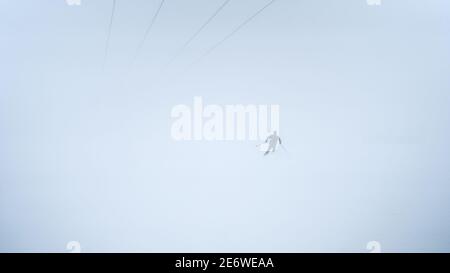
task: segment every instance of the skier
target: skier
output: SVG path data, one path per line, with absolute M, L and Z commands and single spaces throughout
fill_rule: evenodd
M 281 138 L 277 135 L 277 131 L 274 131 L 272 135 L 268 136 L 264 143 L 268 143 L 268 147 L 266 152 L 264 153 L 264 157 L 265 156 L 271 152 L 275 152 L 277 144 L 279 143 L 281 145 L 282 143 Z

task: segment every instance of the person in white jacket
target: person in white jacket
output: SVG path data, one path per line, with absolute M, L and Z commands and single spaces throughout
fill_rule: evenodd
M 275 152 L 277 146 L 279 142 L 280 146 L 282 143 L 281 138 L 277 135 L 277 131 L 274 131 L 272 135 L 268 136 L 264 143 L 268 143 L 268 145 L 267 149 L 264 154 L 264 156 L 268 155 L 271 152 Z

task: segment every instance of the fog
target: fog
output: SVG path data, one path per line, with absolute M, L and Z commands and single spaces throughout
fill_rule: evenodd
M 224 1 L 220 0 L 166 0 L 140 51 L 136 50 L 160 1 L 117 1 L 106 60 L 105 51 L 112 0 L 82 0 L 81 6 L 69 6 L 62 0 L 0 0 L 0 252 L 67 252 L 66 243 L 78 241 L 83 252 L 365 252 L 367 242 L 378 241 L 383 252 L 450 252 L 450 152 L 450 29 L 450 2 L 443 0 L 412 0 L 382 1 L 381 6 L 370 6 L 363 0 L 342 1 L 278 0 L 208 54 L 208 50 L 268 2 L 261 0 L 231 1 L 177 57 L 176 52 Z M 171 109 L 178 104 L 192 105 L 195 96 L 201 96 L 204 104 L 229 105 L 280 105 L 280 136 L 286 149 L 265 156 L 255 147 L 259 141 L 175 141 L 171 136 Z

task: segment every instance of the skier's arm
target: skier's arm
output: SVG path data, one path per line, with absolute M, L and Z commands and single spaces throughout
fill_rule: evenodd
M 281 138 L 278 139 L 279 141 L 280 146 L 282 143 Z

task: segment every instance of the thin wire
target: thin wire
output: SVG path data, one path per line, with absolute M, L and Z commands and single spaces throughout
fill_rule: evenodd
M 203 30 L 207 25 L 211 23 L 211 22 L 225 7 L 231 0 L 225 0 L 215 11 L 200 27 L 183 45 L 176 53 L 169 63 L 166 65 L 169 65 L 186 49 L 190 44 Z
M 106 41 L 104 58 L 103 63 L 103 69 L 105 66 L 107 61 L 109 48 L 110 44 L 110 40 L 112 29 L 116 6 L 116 0 L 113 0 L 112 8 L 109 25 L 108 30 L 107 38 Z
M 202 59 L 210 54 L 217 48 L 226 41 L 230 38 L 245 26 L 264 10 L 276 1 L 277 0 L 272 0 L 256 12 L 251 16 L 249 17 L 238 26 L 221 40 L 212 46 L 202 55 L 189 66 L 190 67 L 191 67 L 202 60 Z
M 165 82 L 166 85 L 170 85 L 168 84 L 173 83 L 178 79 L 184 76 L 189 70 L 212 52 L 218 47 L 240 30 L 258 15 L 268 7 L 276 1 L 277 0 L 271 0 L 271 1 L 257 11 L 240 24 L 221 40 L 208 49 L 206 52 L 186 67 L 174 77 L 172 77 L 168 78 Z
M 165 1 L 166 0 L 161 0 L 161 1 L 158 8 L 152 18 L 144 34 L 144 36 L 137 48 L 135 55 L 133 58 L 132 63 L 136 60 L 141 51 L 144 44 L 148 36 L 151 31 L 156 20 Z

